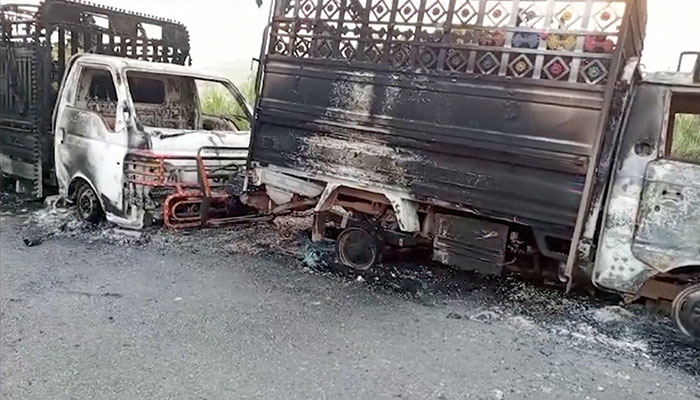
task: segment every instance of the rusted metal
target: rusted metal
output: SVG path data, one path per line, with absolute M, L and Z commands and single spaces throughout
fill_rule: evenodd
M 359 227 L 352 227 L 342 231 L 337 238 L 336 247 L 336 252 L 339 263 L 360 272 L 369 270 L 375 263 L 381 259 L 381 247 L 376 237 L 371 232 Z
M 630 300 L 635 301 L 642 298 L 658 301 L 658 300 L 673 301 L 682 290 L 682 286 L 673 280 L 666 281 L 658 279 L 649 279 Z
M 234 194 L 227 192 L 229 179 L 242 172 L 241 164 L 247 157 L 247 148 L 219 147 L 201 147 L 195 157 L 172 154 L 154 153 L 150 151 L 132 151 L 124 162 L 125 180 L 132 194 L 143 192 L 146 187 L 150 193 L 164 188 L 170 189 L 161 206 L 165 225 L 172 229 L 182 229 L 200 227 L 215 227 L 257 219 L 259 215 L 245 216 L 241 203 L 237 202 Z M 171 162 L 194 164 L 197 177 L 196 181 L 183 181 L 173 169 L 167 170 Z
M 244 193 L 241 197 L 241 201 L 248 206 L 260 211 L 269 211 L 271 207 L 270 206 L 271 200 L 269 196 L 263 191 L 253 191 Z
M 186 64 L 190 62 L 189 34 L 184 26 L 174 21 L 74 0 L 46 0 L 40 5 L 4 4 L 0 6 L 0 149 L 0 165 L 3 173 L 31 182 L 30 193 L 40 198 L 44 193 L 44 184 L 55 186 L 53 147 L 51 131 L 51 118 L 58 90 L 69 58 L 76 53 L 98 53 L 165 63 Z

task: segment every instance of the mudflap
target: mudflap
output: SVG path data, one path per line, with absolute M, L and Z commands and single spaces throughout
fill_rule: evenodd
M 444 264 L 456 267 L 466 271 L 473 271 L 487 275 L 500 275 L 505 263 L 506 248 L 508 231 L 508 226 L 478 219 L 444 214 L 436 214 L 435 237 L 433 243 L 433 259 Z

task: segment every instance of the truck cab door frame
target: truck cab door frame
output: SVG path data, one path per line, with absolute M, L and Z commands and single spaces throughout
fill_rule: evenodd
M 80 55 L 71 60 L 69 69 L 64 78 L 54 116 L 55 152 L 56 171 L 60 195 L 67 199 L 75 181 L 79 178 L 90 184 L 97 195 L 108 220 L 124 225 L 125 211 L 123 196 L 123 161 L 129 149 L 128 125 L 132 117 L 129 104 L 129 97 L 120 72 L 107 63 L 81 62 Z M 109 74 L 115 95 L 114 103 L 98 98 L 78 98 L 82 96 L 90 96 L 91 87 L 83 87 L 88 72 L 91 86 L 95 77 L 105 72 Z M 108 125 L 105 115 L 114 113 L 112 126 Z
M 685 89 L 657 83 L 643 83 L 637 90 L 629 119 L 616 160 L 601 233 L 599 238 L 592 282 L 600 288 L 634 295 L 653 277 L 685 266 L 700 265 L 699 255 L 700 241 L 692 239 L 700 237 L 700 223 L 694 222 L 700 218 L 700 165 L 674 159 L 670 153 L 673 134 L 671 119 L 679 110 L 674 104 L 674 99 L 687 94 L 700 95 L 697 89 Z
M 644 188 L 640 201 L 640 206 L 632 248 L 633 255 L 661 272 L 667 272 L 679 268 L 693 266 L 700 266 L 700 154 L 681 155 L 676 151 L 687 150 L 680 147 L 693 144 L 684 142 L 674 147 L 674 142 L 681 139 L 679 127 L 680 115 L 693 115 L 700 116 L 700 92 L 676 89 L 671 92 L 671 101 L 666 128 L 664 132 L 662 152 L 660 159 L 649 164 L 645 173 Z

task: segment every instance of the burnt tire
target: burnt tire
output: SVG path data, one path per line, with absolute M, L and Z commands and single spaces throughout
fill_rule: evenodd
M 89 184 L 83 183 L 78 189 L 76 194 L 75 201 L 78 217 L 84 221 L 93 224 L 100 222 L 104 217 L 104 213 L 96 193 Z
M 684 334 L 700 340 L 700 284 L 696 284 L 683 290 L 677 295 L 672 304 L 672 319 L 680 331 Z
M 374 235 L 363 229 L 354 227 L 343 230 L 338 236 L 336 240 L 336 256 L 339 263 L 343 266 L 358 272 L 363 272 L 368 270 L 380 259 L 380 247 L 379 242 Z

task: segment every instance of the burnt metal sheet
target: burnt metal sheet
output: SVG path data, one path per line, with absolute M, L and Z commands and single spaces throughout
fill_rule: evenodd
M 504 94 L 500 87 L 481 85 L 481 95 L 466 96 L 462 91 L 470 92 L 469 84 L 451 84 L 445 80 L 407 77 L 393 80 L 394 84 L 354 83 L 347 78 L 348 72 L 335 72 L 335 78 L 308 77 L 318 70 L 304 67 L 304 77 L 276 73 L 278 62 L 268 71 L 253 138 L 253 161 L 297 169 L 315 176 L 344 178 L 370 185 L 386 185 L 419 198 L 431 198 L 479 209 L 485 213 L 525 222 L 558 232 L 568 232 L 575 223 L 576 212 L 583 186 L 592 137 L 588 128 L 595 124 L 599 111 L 592 107 L 554 105 L 549 95 L 537 96 L 524 90 L 527 100 L 498 99 Z M 602 94 L 585 92 L 583 102 Z M 577 93 L 565 91 L 566 96 L 573 98 Z
M 610 191 L 607 197 L 601 232 L 597 247 L 593 279 L 594 284 L 602 288 L 627 293 L 636 293 L 648 279 L 659 272 L 633 255 L 632 248 L 639 214 L 640 200 L 645 186 L 644 178 L 648 166 L 657 160 L 664 146 L 662 135 L 672 94 L 667 86 L 644 83 L 637 87 L 628 117 L 628 123 L 623 134 L 613 170 Z
M 607 169 L 605 157 L 609 152 L 610 132 L 618 133 L 620 125 L 624 118 L 620 108 L 616 107 L 615 103 L 623 99 L 625 90 L 620 88 L 635 83 L 634 75 L 625 70 L 631 66 L 637 69 L 643 46 L 647 15 L 646 10 L 646 1 L 629 1 L 621 22 L 620 30 L 610 68 L 618 73 L 616 80 L 607 80 L 604 103 L 600 117 L 594 130 L 595 139 L 579 207 L 564 274 L 568 281 L 567 289 L 572 289 L 574 282 L 575 271 L 577 267 L 584 272 L 584 276 L 588 275 L 590 262 L 589 249 L 592 243 L 590 236 L 593 227 L 599 227 L 600 208 L 598 202 L 603 189 L 607 187 L 607 173 L 603 182 L 596 176 Z M 598 14 L 597 18 L 603 15 Z
M 467 271 L 474 271 L 484 274 L 499 275 L 505 262 L 505 258 L 508 230 L 508 226 L 477 219 L 443 214 L 435 214 L 435 238 L 433 244 L 433 259 L 447 265 L 451 265 Z
M 660 160 L 650 164 L 646 170 L 645 186 L 641 199 L 637 227 L 632 247 L 633 254 L 639 259 L 661 272 L 669 271 L 680 266 L 700 265 L 700 165 L 672 160 Z
M 40 121 L 42 109 L 38 105 L 41 93 L 39 85 L 42 60 L 40 47 L 32 43 L 22 43 L 11 47 L 4 41 L 0 41 L 0 144 L 0 156 L 2 156 L 2 169 L 6 174 L 10 174 L 32 181 L 31 194 L 40 198 L 43 194 L 41 182 L 43 165 L 41 161 L 42 147 L 42 139 Z

